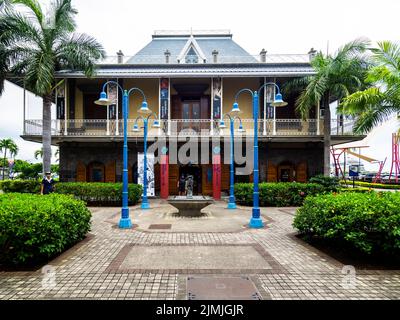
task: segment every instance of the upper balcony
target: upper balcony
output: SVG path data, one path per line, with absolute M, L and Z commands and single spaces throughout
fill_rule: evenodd
M 61 141 L 100 140 L 98 141 L 123 140 L 123 120 L 95 120 L 52 120 L 51 132 L 54 144 Z M 260 119 L 258 123 L 258 135 L 260 140 L 277 141 L 322 141 L 324 129 L 323 120 L 309 119 L 305 120 L 297 119 Z M 149 122 L 148 139 L 152 140 L 163 137 L 168 138 L 186 138 L 190 137 L 205 138 L 217 137 L 226 138 L 230 137 L 229 121 L 226 121 L 226 128 L 222 129 L 219 126 L 219 120 L 191 120 L 177 119 L 160 121 L 160 128 L 152 128 L 154 120 L 150 118 Z M 332 120 L 331 126 L 332 144 L 357 140 L 364 138 L 364 136 L 358 136 L 353 133 L 354 120 Z M 24 128 L 24 138 L 33 141 L 41 141 L 42 129 L 42 120 L 26 120 Z M 254 137 L 254 119 L 241 119 L 244 132 L 238 132 L 240 120 L 236 119 L 234 124 L 236 137 Z M 144 138 L 143 127 L 143 122 L 139 120 L 139 132 L 133 132 L 134 120 L 129 119 L 127 133 L 130 140 L 140 140 Z

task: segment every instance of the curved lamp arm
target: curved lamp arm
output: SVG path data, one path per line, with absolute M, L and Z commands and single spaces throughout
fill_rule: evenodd
M 273 82 L 269 82 L 264 84 L 257 90 L 259 97 L 261 93 L 261 91 L 262 89 L 270 85 L 276 86 L 275 87 L 277 90 L 277 94 L 280 94 L 280 89 L 278 85 L 275 83 Z
M 107 82 L 103 84 L 102 91 L 105 92 L 106 86 L 109 84 L 115 84 L 121 91 L 122 95 L 124 94 L 124 90 L 121 85 L 117 82 L 112 80 L 111 80 L 107 81 Z
M 241 93 L 242 94 L 243 92 L 247 92 L 250 93 L 253 98 L 253 96 L 254 94 L 252 90 L 247 88 L 246 88 L 239 90 L 236 94 L 234 100 L 236 103 Z
M 134 87 L 130 89 L 129 90 L 127 93 L 129 97 L 131 93 L 135 91 L 139 92 L 142 96 L 145 103 L 147 101 L 146 97 L 144 93 L 140 88 Z
M 153 116 L 154 119 L 157 120 L 158 120 L 158 117 L 156 113 L 154 112 L 153 112 L 147 116 L 147 120 L 148 120 Z

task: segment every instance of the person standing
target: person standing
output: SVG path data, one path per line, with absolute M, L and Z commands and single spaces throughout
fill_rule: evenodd
M 54 186 L 55 182 L 52 178 L 51 176 L 51 172 L 47 172 L 44 177 L 41 184 L 41 194 L 44 195 L 52 193 L 54 190 Z
M 179 196 L 184 196 L 185 194 L 185 184 L 186 180 L 184 175 L 183 173 L 178 181 L 177 185 L 179 193 Z

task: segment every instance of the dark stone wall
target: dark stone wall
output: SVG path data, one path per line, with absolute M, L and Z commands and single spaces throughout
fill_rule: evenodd
M 116 160 L 116 181 L 122 181 L 122 142 L 87 143 L 69 142 L 60 143 L 60 177 L 61 181 L 75 181 L 77 170 L 77 164 L 80 160 L 86 167 L 90 162 L 97 161 L 105 164 L 113 160 Z M 268 161 L 270 161 L 277 166 L 284 162 L 289 162 L 296 166 L 302 162 L 307 162 L 307 177 L 309 178 L 317 174 L 323 173 L 323 143 L 278 143 L 272 142 L 268 143 L 262 142 L 259 145 L 259 159 L 260 181 L 266 181 Z M 137 153 L 143 151 L 143 143 L 129 143 L 129 161 L 128 165 L 131 169 L 137 161 Z M 212 151 L 210 150 L 209 154 L 211 160 Z M 221 152 L 223 153 L 224 149 L 222 144 Z
M 122 142 L 89 143 L 81 143 L 75 142 L 67 143 L 65 142 L 60 144 L 60 180 L 64 182 L 72 182 L 76 180 L 77 164 L 80 160 L 85 166 L 94 161 L 98 161 L 104 164 L 114 160 L 116 161 L 116 181 L 122 181 L 122 150 L 123 146 Z M 137 162 L 137 156 L 138 150 L 143 150 L 143 146 L 135 143 L 130 143 L 128 146 L 128 166 L 131 167 Z
M 260 173 L 260 181 L 267 181 L 267 167 L 269 161 L 278 166 L 283 163 L 288 162 L 293 164 L 296 166 L 302 162 L 307 162 L 307 178 L 323 173 L 323 143 L 318 142 L 298 143 L 280 143 L 270 142 L 272 143 L 260 144 L 259 149 Z

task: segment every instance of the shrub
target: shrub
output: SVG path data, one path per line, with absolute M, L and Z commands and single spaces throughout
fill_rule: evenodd
M 292 206 L 300 206 L 303 202 L 306 196 L 322 193 L 326 190 L 322 185 L 314 183 L 299 183 L 294 182 L 290 183 L 259 183 L 260 206 L 275 206 L 279 207 Z M 235 186 L 235 196 L 238 203 L 244 205 L 252 205 L 253 201 L 253 183 L 237 183 Z
M 395 189 L 400 190 L 400 185 L 383 183 L 374 183 L 359 181 L 354 181 L 354 185 L 359 186 L 367 188 L 387 189 Z M 343 184 L 347 183 L 348 185 L 352 185 L 353 183 L 353 181 L 349 180 L 346 181 L 346 182 L 343 180 L 339 181 Z
M 70 196 L 53 194 L 45 196 L 26 194 L 9 193 L 0 195 L 0 264 L 19 264 L 36 263 L 50 258 L 83 239 L 85 235 L 90 229 L 90 223 L 91 213 L 86 207 L 83 201 L 75 200 Z
M 80 183 L 76 182 L 64 182 L 56 183 L 54 192 L 61 194 L 70 194 L 79 200 L 83 200 L 90 204 L 94 204 L 98 205 L 105 204 L 114 204 L 122 201 L 122 183 L 88 183 L 84 182 Z M 6 193 L 14 192 L 23 193 L 40 193 L 40 186 L 41 182 L 36 180 L 7 180 L 0 182 L 0 188 Z M 128 189 L 128 196 L 130 204 L 136 204 L 140 199 L 142 192 L 142 186 L 134 184 L 129 184 Z
M 55 186 L 55 192 L 62 194 L 69 194 L 74 195 L 75 198 L 82 200 L 90 204 L 114 204 L 122 201 L 122 183 L 88 183 L 84 182 L 80 183 L 74 182 L 68 183 L 57 183 Z M 128 184 L 128 196 L 130 204 L 136 204 L 139 200 L 141 196 L 142 192 L 142 186 L 135 184 Z
M 2 190 L 6 193 L 36 193 L 36 194 L 40 193 L 40 181 L 36 180 L 5 180 L 0 182 L 0 189 Z
M 326 240 L 338 241 L 337 243 L 346 243 L 362 252 L 370 254 L 375 253 L 400 254 L 400 193 L 382 192 L 357 193 L 345 192 L 347 193 L 319 195 L 307 198 L 302 207 L 298 209 L 293 225 L 301 233 L 308 236 Z
M 310 184 L 311 183 L 317 183 L 321 185 L 325 188 L 326 191 L 338 191 L 340 188 L 340 182 L 339 178 L 335 177 L 329 177 L 322 175 L 317 175 L 309 179 Z

